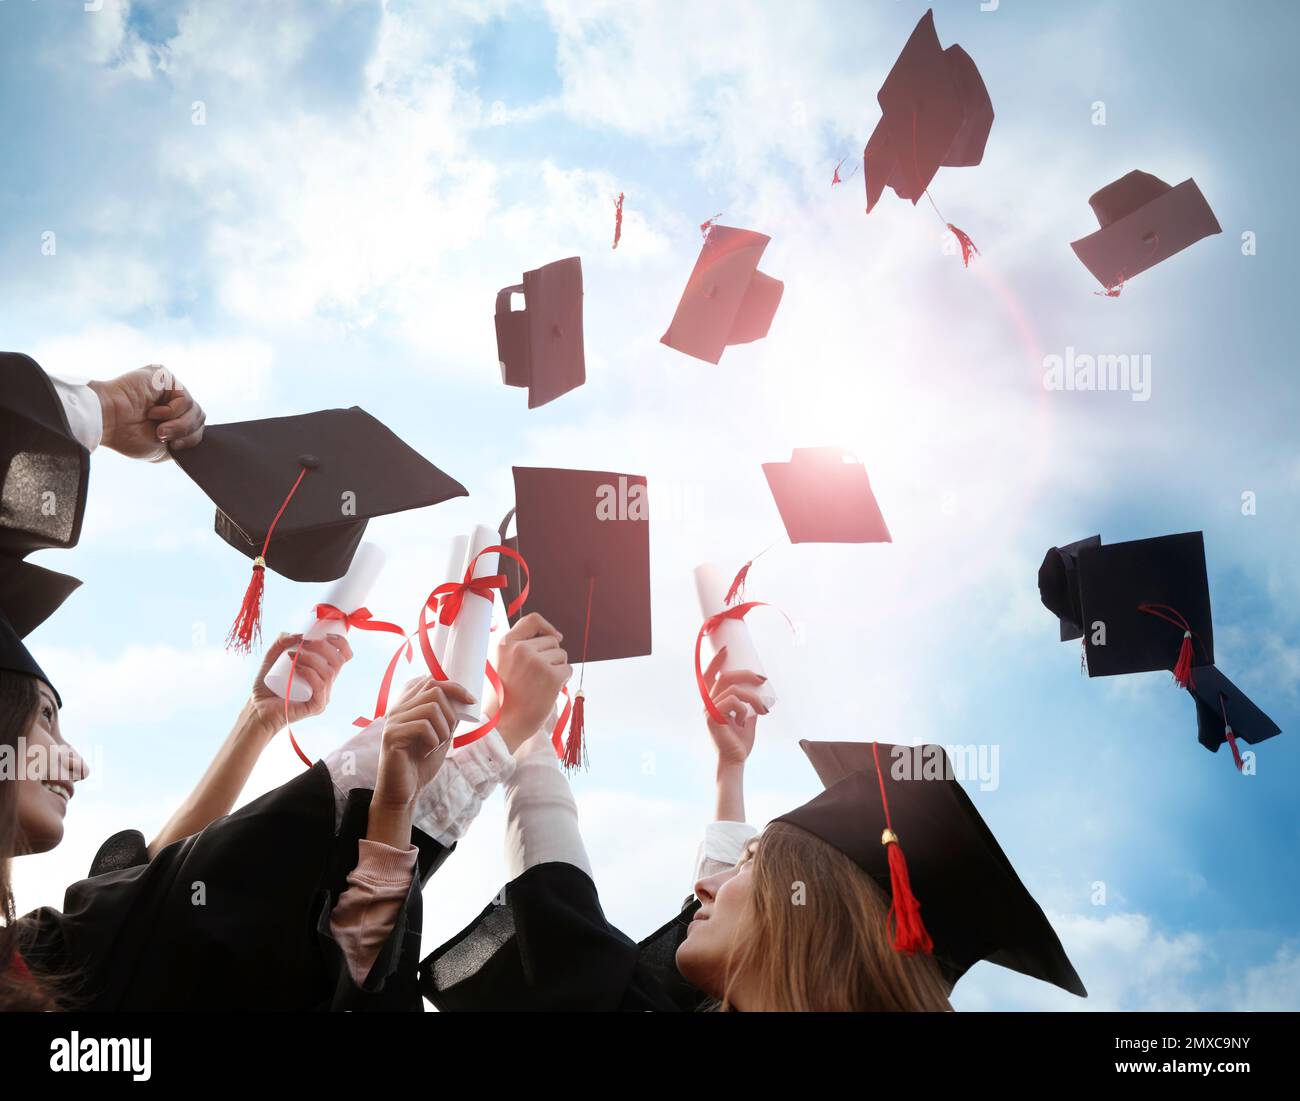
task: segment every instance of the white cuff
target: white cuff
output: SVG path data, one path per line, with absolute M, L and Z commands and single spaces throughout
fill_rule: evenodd
M 89 451 L 93 451 L 101 442 L 103 431 L 103 415 L 99 395 L 87 384 L 80 384 L 49 376 L 51 383 L 63 406 L 72 436 Z
M 746 845 L 759 831 L 747 822 L 723 821 L 714 821 L 707 824 L 704 836 L 697 854 L 696 867 L 696 880 L 706 878 L 728 868 L 734 867 L 742 855 Z
M 499 733 L 494 730 L 470 745 L 451 753 L 436 776 L 418 795 L 414 807 L 413 824 L 446 848 L 464 837 L 486 800 L 500 783 L 510 779 L 517 766 Z

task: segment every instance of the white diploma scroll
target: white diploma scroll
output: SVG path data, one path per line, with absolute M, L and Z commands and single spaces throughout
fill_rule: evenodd
M 445 659 L 441 663 L 450 681 L 459 684 L 481 701 L 484 694 L 485 668 L 489 645 L 494 601 L 467 591 L 455 622 L 451 625 L 446 644 Z M 499 532 L 494 528 L 478 524 L 469 542 L 465 558 L 465 566 L 482 550 L 499 542 Z M 496 552 L 479 557 L 472 574 L 475 578 L 495 575 L 498 571 L 499 556 Z M 456 704 L 456 716 L 460 721 L 477 722 L 481 720 L 481 703 L 472 705 Z M 464 570 L 456 580 L 464 580 Z
M 462 582 L 467 562 L 466 552 L 469 542 L 469 535 L 458 535 L 453 538 L 446 569 L 441 584 L 449 581 Z M 431 635 L 431 643 L 437 662 L 445 668 L 445 660 L 450 627 L 442 624 L 435 614 L 435 625 Z
M 764 675 L 764 670 L 745 621 L 738 619 L 724 619 L 707 637 L 716 652 L 726 646 L 727 652 L 721 671 L 725 672 L 745 670 Z M 726 609 L 725 597 L 730 581 L 714 563 L 705 563 L 694 568 L 695 580 L 702 618 L 706 619 Z M 774 706 L 776 699 L 770 683 L 753 686 L 766 708 Z
M 386 555 L 376 543 L 362 542 L 357 549 L 348 572 L 334 583 L 319 603 L 331 605 L 349 615 L 364 606 L 374 582 L 385 564 Z M 293 655 L 293 650 L 286 650 L 277 660 L 264 679 L 265 686 L 283 699 L 286 695 Z M 304 639 L 315 640 L 331 635 L 346 634 L 345 625 L 339 620 L 319 620 L 314 617 L 303 630 Z M 300 676 L 294 675 L 291 700 L 296 703 L 305 702 L 311 699 L 312 689 Z

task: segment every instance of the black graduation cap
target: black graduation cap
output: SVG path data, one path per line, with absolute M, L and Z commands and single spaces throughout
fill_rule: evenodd
M 1192 666 L 1214 662 L 1212 618 L 1202 532 L 1194 532 L 1106 545 L 1084 546 L 1077 553 L 1077 574 L 1088 675 L 1103 676 L 1169 669 L 1181 685 L 1188 685 Z M 1104 624 L 1104 636 L 1093 630 L 1097 623 Z
M 990 97 L 974 62 L 960 46 L 940 47 L 932 10 L 928 10 L 917 24 L 877 95 L 882 115 L 864 150 L 864 171 L 868 214 L 889 185 L 900 197 L 918 203 L 941 166 L 972 166 L 980 164 L 994 116 Z
M 215 530 L 228 543 L 253 560 L 253 578 L 227 644 L 240 650 L 249 650 L 260 631 L 260 606 L 265 566 L 295 581 L 330 581 L 345 574 L 371 518 L 435 504 L 468 493 L 462 485 L 430 463 L 364 410 L 353 407 L 292 416 L 207 426 L 201 444 L 174 454 L 175 460 L 217 505 Z
M 1236 745 L 1237 738 L 1255 744 L 1279 734 L 1281 729 L 1223 674 L 1213 664 L 1194 667 L 1188 689 L 1195 701 L 1199 743 L 1212 752 L 1216 752 L 1224 742 L 1228 742 L 1238 769 L 1242 769 L 1242 761 Z
M 1048 550 L 1038 571 L 1038 583 L 1041 601 L 1059 620 L 1061 642 L 1082 638 L 1082 613 L 1077 568 L 1078 554 L 1084 547 L 1096 547 L 1101 545 L 1100 535 L 1096 535 L 1062 547 L 1053 547 Z
M 837 447 L 794 448 L 790 462 L 764 463 L 763 468 L 791 542 L 840 542 L 844 543 L 893 542 L 870 485 L 864 465 L 849 453 Z
M 528 408 L 536 408 L 585 383 L 585 363 L 583 329 L 583 283 L 580 257 L 570 257 L 524 273 L 522 283 L 504 288 L 497 293 L 495 315 L 498 355 L 504 384 L 529 389 Z M 524 310 L 511 311 L 511 300 L 514 293 L 522 293 L 525 303 Z
M 927 939 L 947 981 L 953 985 L 975 962 L 986 960 L 1085 997 L 1087 992 L 1044 913 L 1024 886 L 980 814 L 955 779 L 949 759 L 940 745 L 896 746 L 881 743 L 800 741 L 826 789 L 807 804 L 777 819 L 807 831 L 843 853 L 867 873 L 891 901 L 891 919 L 897 922 L 895 948 L 925 951 Z M 920 946 L 899 943 L 919 903 Z M 909 779 L 895 776 L 895 763 L 913 765 Z
M 0 352 L 0 553 L 22 555 L 41 548 L 75 546 L 79 538 L 85 505 L 89 471 L 89 451 L 72 435 L 64 408 L 50 380 L 36 362 L 24 354 Z
M 82 582 L 77 579 L 6 556 L 0 556 L 0 669 L 35 677 L 49 685 L 61 707 L 61 701 L 55 688 L 21 640 L 48 618 Z
M 649 561 L 649 514 L 646 477 L 614 472 L 514 466 L 516 537 L 503 543 L 520 553 L 529 566 L 529 595 L 524 612 L 537 612 L 561 633 L 570 659 L 585 663 L 651 654 L 651 615 Z M 572 766 L 580 759 L 584 709 L 581 673 L 565 760 Z M 520 591 L 518 571 L 506 565 L 507 603 Z M 508 513 L 499 530 L 504 536 L 510 517 Z
M 661 343 L 701 360 L 717 364 L 726 346 L 752 342 L 766 336 L 783 293 L 784 283 L 757 270 L 759 261 L 771 238 L 758 232 L 715 224 L 709 229 L 698 258 L 668 330 L 661 338 Z
M 1172 187 L 1152 174 L 1134 170 L 1095 193 L 1089 201 L 1102 229 L 1070 244 L 1077 257 L 1108 291 L 1209 235 L 1221 233 L 1221 227 L 1193 178 Z

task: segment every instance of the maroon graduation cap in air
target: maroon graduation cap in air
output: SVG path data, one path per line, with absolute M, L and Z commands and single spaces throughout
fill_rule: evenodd
M 496 297 L 495 326 L 502 381 L 508 386 L 527 388 L 529 410 L 545 404 L 586 383 L 583 323 L 583 283 L 580 257 L 570 257 L 524 273 L 522 283 L 502 288 Z M 523 295 L 524 309 L 511 310 L 512 295 Z
M 974 62 L 959 45 L 941 48 L 931 9 L 920 19 L 877 95 L 882 115 L 864 150 L 863 163 L 868 215 L 888 187 L 915 206 L 929 187 L 941 166 L 962 167 L 980 164 L 994 118 L 990 97 Z M 964 264 L 977 252 L 968 235 L 943 219 L 960 242 Z
M 766 336 L 782 296 L 784 284 L 757 269 L 770 237 L 754 231 L 706 223 L 706 236 L 698 258 L 671 323 L 660 342 L 690 356 L 716 364 L 728 345 L 754 342 Z
M 1210 235 L 1221 233 L 1221 227 L 1195 181 L 1190 178 L 1173 187 L 1153 175 L 1136 169 L 1093 194 L 1088 201 L 1102 227 L 1096 232 L 1070 244 L 1076 255 L 1104 287 L 1106 296 L 1115 298 L 1126 281 Z

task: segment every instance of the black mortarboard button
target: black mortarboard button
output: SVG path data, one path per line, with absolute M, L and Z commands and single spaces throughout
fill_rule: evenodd
M 1215 753 L 1225 741 L 1229 744 L 1238 771 L 1244 767 L 1236 742 L 1239 738 L 1253 745 L 1279 734 L 1281 729 L 1223 674 L 1213 664 L 1194 667 L 1189 690 L 1195 701 L 1199 743 Z
M 1180 685 L 1187 686 L 1194 665 L 1214 663 L 1213 630 L 1202 532 L 1195 532 L 1107 545 L 1082 547 L 1077 554 L 1077 572 L 1088 675 L 1103 676 L 1167 669 L 1173 671 Z
M 717 364 L 726 346 L 756 341 L 766 336 L 782 296 L 785 284 L 757 270 L 758 265 L 770 238 L 759 232 L 712 224 L 668 330 L 661 339 L 661 343 L 698 359 Z
M 174 454 L 176 461 L 216 504 L 216 531 L 226 542 L 254 561 L 253 582 L 232 632 L 231 645 L 247 650 L 257 633 L 263 565 L 295 581 L 330 581 L 345 574 L 371 518 L 432 505 L 466 494 L 465 488 L 412 449 L 381 423 L 357 406 L 292 416 L 208 426 L 200 445 Z
M 0 556 L 0 670 L 32 676 L 49 685 L 60 705 L 61 701 L 57 691 L 21 640 L 48 618 L 82 582 L 77 579 L 6 556 Z
M 537 408 L 584 384 L 585 368 L 583 325 L 583 283 L 580 257 L 570 257 L 524 273 L 523 282 L 498 291 L 495 313 L 498 357 L 505 385 L 528 388 L 528 408 Z M 523 310 L 511 311 L 511 300 L 514 293 L 522 293 L 525 304 Z
M 1115 294 L 1122 283 L 1210 235 L 1221 233 L 1221 227 L 1196 183 L 1190 178 L 1173 187 L 1153 175 L 1135 170 L 1096 192 L 1089 201 L 1102 229 L 1070 244 L 1079 259 L 1107 290 Z
M 1086 991 L 1044 913 L 1026 889 L 989 828 L 954 777 L 951 762 L 940 745 L 903 746 L 853 742 L 800 742 L 827 790 L 803 806 L 775 820 L 806 830 L 845 855 L 866 872 L 890 901 L 897 949 L 904 930 L 900 910 L 898 865 L 906 852 L 903 887 L 918 905 L 932 951 L 948 983 L 955 984 L 977 961 L 986 960 L 1086 997 Z
M 979 165 L 994 117 L 990 97 L 973 60 L 958 46 L 941 48 L 931 9 L 920 19 L 876 96 L 883 114 L 864 151 L 864 174 L 869 214 L 887 186 L 915 205 L 924 194 L 941 166 L 961 167 Z
M 763 469 L 791 542 L 841 542 L 845 543 L 888 542 L 892 539 L 870 485 L 864 465 L 844 450 L 832 447 L 794 448 L 790 462 L 764 463 Z
M 573 766 L 581 760 L 584 715 L 582 682 L 586 663 L 651 654 L 651 614 L 649 560 L 649 510 L 644 476 L 601 471 L 514 467 L 517 549 L 529 565 L 528 611 L 538 613 L 561 633 L 567 653 L 582 664 L 565 755 L 566 764 Z
M 72 435 L 64 408 L 50 380 L 36 362 L 24 354 L 0 352 L 0 553 L 20 556 L 41 548 L 70 548 L 78 542 L 84 513 L 89 471 L 89 451 Z
M 1048 550 L 1039 569 L 1038 580 L 1041 602 L 1059 619 L 1060 641 L 1069 641 L 1083 637 L 1082 612 L 1077 571 L 1078 554 L 1084 547 L 1096 547 L 1102 545 L 1098 535 L 1061 547 L 1053 547 Z

